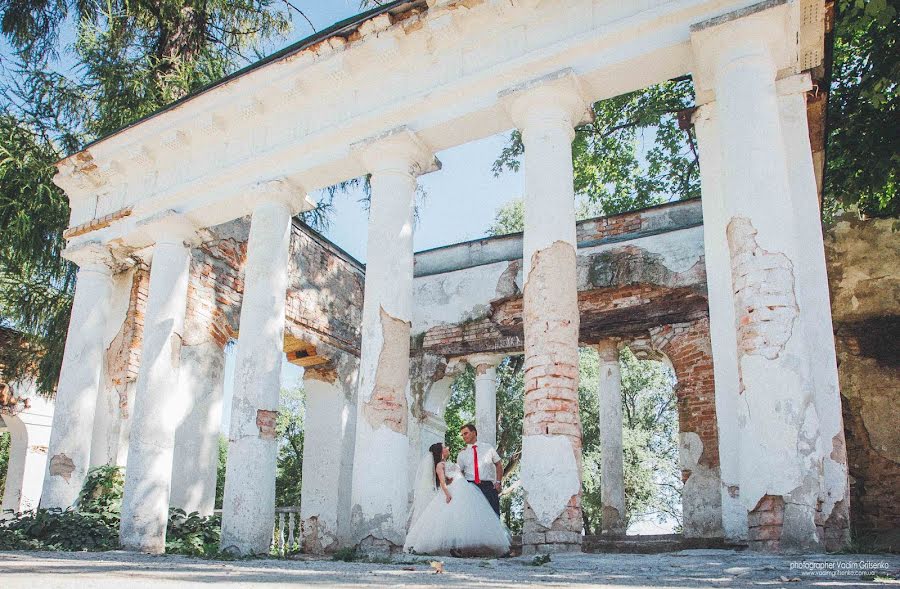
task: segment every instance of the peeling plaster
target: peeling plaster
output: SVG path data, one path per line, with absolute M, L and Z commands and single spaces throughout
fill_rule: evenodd
M 522 441 L 522 459 L 520 478 L 525 495 L 525 501 L 533 512 L 537 522 L 546 528 L 550 528 L 555 520 L 562 514 L 571 498 L 581 492 L 581 479 L 572 441 L 566 436 L 558 435 L 525 435 Z
M 376 370 L 374 387 L 371 396 L 364 404 L 364 415 L 369 424 L 375 429 L 384 426 L 404 435 L 407 430 L 407 411 L 406 388 L 409 381 L 408 367 L 409 355 L 409 340 L 411 323 L 391 316 L 381 306 L 380 313 L 382 332 L 382 345 Z
M 259 430 L 259 438 L 266 439 L 274 440 L 276 436 L 276 423 L 278 412 L 270 410 L 258 409 L 256 415 L 256 420 L 255 422 Z
M 746 217 L 733 217 L 727 226 L 727 236 L 731 258 L 739 354 L 758 355 L 770 360 L 778 358 L 791 338 L 799 313 L 795 292 L 795 280 L 793 263 L 785 254 L 778 252 L 768 252 L 759 246 L 756 239 L 757 231 Z
M 722 505 L 720 489 L 719 467 L 711 468 L 701 463 L 704 447 L 700 436 L 694 432 L 680 432 L 679 459 L 680 467 L 685 475 L 682 495 L 684 537 L 719 537 L 723 536 L 722 519 Z
M 75 469 L 75 465 L 71 458 L 64 453 L 60 453 L 52 457 L 49 464 L 49 474 L 52 476 L 61 476 L 68 483 Z

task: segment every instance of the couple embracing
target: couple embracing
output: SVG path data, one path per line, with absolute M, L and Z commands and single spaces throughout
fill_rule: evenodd
M 467 446 L 459 452 L 457 465 L 449 460 L 449 449 L 441 443 L 433 444 L 419 465 L 411 524 L 404 547 L 404 551 L 420 554 L 447 554 L 453 556 L 503 556 L 510 551 L 510 535 L 499 519 L 499 493 L 503 470 L 500 457 L 490 444 L 478 444 L 477 431 L 473 423 L 461 427 L 460 433 Z

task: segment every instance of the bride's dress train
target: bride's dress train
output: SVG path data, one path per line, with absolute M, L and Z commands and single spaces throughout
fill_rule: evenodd
M 420 554 L 463 556 L 502 556 L 508 553 L 510 548 L 510 536 L 480 490 L 474 485 L 465 480 L 458 466 L 452 463 L 445 463 L 446 476 L 453 479 L 447 487 L 453 499 L 447 504 L 444 493 L 439 489 L 435 490 L 433 496 L 420 510 L 407 535 L 404 551 Z

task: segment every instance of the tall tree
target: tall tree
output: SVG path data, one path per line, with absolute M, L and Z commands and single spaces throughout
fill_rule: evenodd
M 900 199 L 898 195 L 898 170 L 900 166 L 900 52 L 900 4 L 895 0 L 837 0 L 834 36 L 832 82 L 828 106 L 829 141 L 827 147 L 827 166 L 825 178 L 826 210 L 832 212 L 838 208 L 855 207 L 860 213 L 872 216 L 900 216 Z
M 599 204 L 604 214 L 613 214 L 662 203 L 673 195 L 677 198 L 691 198 L 699 195 L 699 178 L 698 155 L 692 130 L 680 130 L 677 113 L 692 106 L 694 101 L 692 82 L 686 78 L 671 81 L 642 90 L 593 103 L 594 122 L 577 127 L 572 149 L 575 193 Z M 524 149 L 520 133 L 515 131 L 510 134 L 509 142 L 492 166 L 495 175 L 519 169 Z
M 0 250 L 0 324 L 21 330 L 40 359 L 37 374 L 41 392 L 52 393 L 58 377 L 74 285 L 74 267 L 60 256 L 69 212 L 66 198 L 52 182 L 54 162 L 89 142 L 138 119 L 246 64 L 267 40 L 285 37 L 294 5 L 285 0 L 111 0 L 107 2 L 55 0 L 0 0 L 0 29 L 14 51 L 13 59 L 2 63 L 6 76 L 0 92 L 0 228 L 4 237 Z M 21 363 L 6 369 L 11 379 L 30 366 Z M 63 33 L 74 32 L 74 44 L 63 46 Z

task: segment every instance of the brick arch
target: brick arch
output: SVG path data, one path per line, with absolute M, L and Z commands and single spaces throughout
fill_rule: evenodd
M 679 424 L 679 460 L 684 485 L 682 496 L 684 536 L 689 537 L 723 537 L 720 466 L 713 363 L 708 318 L 704 317 L 690 322 L 664 325 L 650 330 L 649 347 L 657 353 L 664 355 L 674 370 L 677 381 L 675 389 Z
M 708 317 L 691 322 L 666 325 L 651 330 L 650 337 L 652 349 L 666 357 L 674 369 L 677 381 L 676 392 L 680 433 L 695 432 L 703 444 L 703 452 L 698 462 L 710 468 L 719 468 L 719 456 L 713 364 Z

